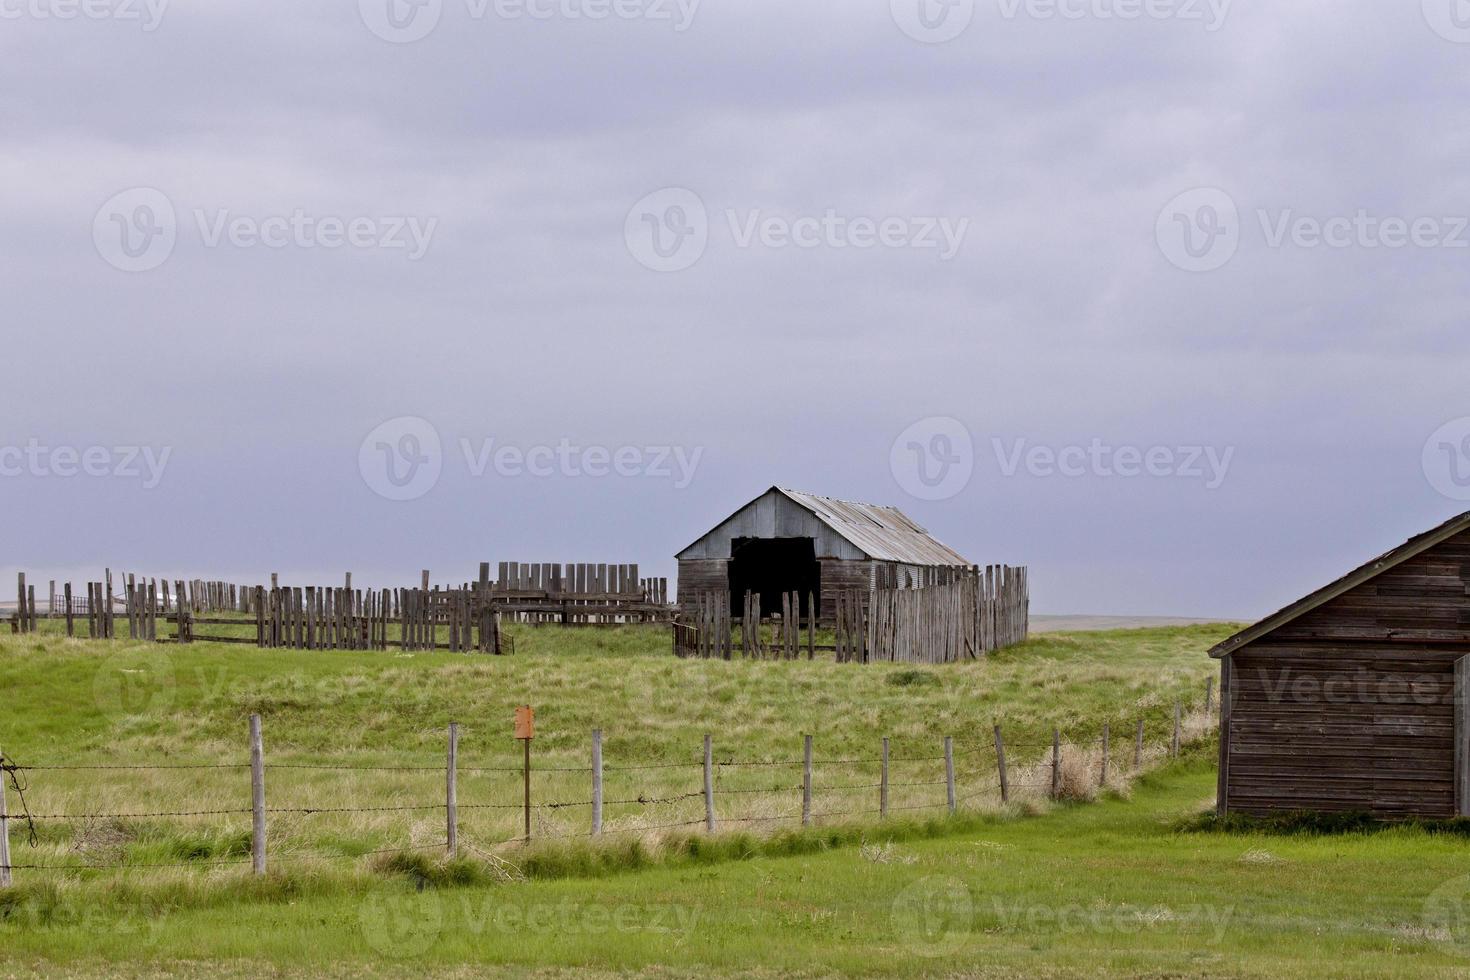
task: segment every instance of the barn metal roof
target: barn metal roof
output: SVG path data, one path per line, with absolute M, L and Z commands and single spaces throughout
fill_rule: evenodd
M 835 532 L 873 559 L 922 566 L 966 566 L 971 564 L 962 556 L 936 539 L 895 507 L 842 500 L 780 487 L 774 489 L 809 511 Z
M 1220 643 L 1210 650 L 1210 656 L 1219 659 L 1302 617 L 1316 609 L 1453 537 L 1470 529 L 1470 512 L 1466 512 L 1382 555 L 1319 590 Z

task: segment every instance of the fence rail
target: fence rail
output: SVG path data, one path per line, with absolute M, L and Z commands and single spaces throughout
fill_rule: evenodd
M 543 839 L 597 838 L 616 834 L 790 824 L 806 827 L 837 818 L 888 818 L 897 813 L 955 813 L 980 806 L 1003 805 L 1025 798 L 1066 798 L 1143 771 L 1151 760 L 1177 757 L 1181 750 L 1181 705 L 1175 703 L 1173 734 L 1165 744 L 1145 746 L 1143 719 L 1130 732 L 1133 751 L 1113 751 L 1110 723 L 1070 739 L 1054 728 L 1050 739 L 1008 740 L 999 723 L 969 739 L 935 738 L 933 750 L 894 755 L 884 737 L 873 755 L 821 758 L 814 737 L 802 736 L 799 752 L 785 758 L 744 760 L 722 756 L 714 736 L 705 736 L 702 751 L 681 762 L 605 764 L 601 730 L 591 732 L 590 765 L 533 767 L 529 750 L 522 765 L 465 765 L 458 724 L 450 724 L 442 763 L 372 765 L 329 761 L 276 763 L 266 754 L 261 717 L 250 716 L 248 752 L 236 762 L 49 764 L 0 755 L 0 887 L 11 884 L 14 871 L 76 872 L 161 867 L 210 868 L 224 864 L 251 865 L 255 874 L 265 873 L 272 829 L 293 828 L 304 818 L 366 814 L 378 819 L 420 819 L 437 811 L 443 815 L 443 843 L 402 845 L 340 854 L 312 854 L 290 847 L 282 853 L 291 859 L 322 860 L 439 849 L 453 856 L 465 845 L 480 850 L 465 833 L 461 815 L 502 814 L 504 823 L 519 817 L 525 833 L 479 839 L 482 846 L 508 848 Z M 99 821 L 188 821 L 224 819 L 233 828 L 250 818 L 250 857 L 166 862 L 15 861 L 10 850 L 10 829 L 21 828 L 33 849 L 39 841 L 38 822 L 84 834 Z M 97 772 L 126 771 L 130 781 L 151 770 L 211 772 L 240 781 L 231 792 L 205 797 L 223 802 L 158 808 L 76 809 L 32 805 L 54 791 L 59 774 L 84 773 L 90 789 L 84 799 L 95 799 Z M 275 803 L 276 782 L 297 770 L 314 770 L 358 781 L 365 775 L 440 775 L 441 792 L 432 798 L 400 792 L 355 803 L 329 782 L 322 798 Z M 461 797 L 461 776 L 472 775 L 477 793 L 485 792 L 484 778 L 494 774 L 521 775 L 504 798 Z M 533 831 L 532 814 L 582 813 L 584 830 Z M 604 792 L 609 776 L 635 787 Z M 586 795 L 573 795 L 565 785 L 582 779 Z M 561 788 L 547 800 L 540 797 L 549 779 Z M 615 807 L 620 827 L 609 826 L 604 814 Z M 60 848 L 61 830 L 46 832 L 47 841 Z M 1214 721 L 1211 693 L 1206 689 L 1205 714 Z M 76 856 L 83 850 L 70 844 L 63 853 Z

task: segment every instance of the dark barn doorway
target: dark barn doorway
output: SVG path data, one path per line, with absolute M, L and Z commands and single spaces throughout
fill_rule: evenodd
M 820 564 L 815 557 L 815 543 L 813 538 L 735 538 L 732 542 L 732 553 L 728 571 L 732 615 L 738 616 L 743 613 L 744 596 L 747 591 L 759 593 L 763 617 L 781 612 L 781 594 L 794 591 L 800 594 L 803 615 L 809 615 L 809 596 L 820 596 L 821 579 Z

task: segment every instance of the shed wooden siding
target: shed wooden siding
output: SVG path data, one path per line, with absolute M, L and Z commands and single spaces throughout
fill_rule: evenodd
M 731 555 L 734 538 L 812 538 L 815 544 L 816 557 L 820 559 L 864 560 L 868 556 L 812 513 L 781 493 L 771 490 L 743 507 L 678 555 L 681 562 L 690 559 L 728 559 Z
M 1455 789 L 1470 762 L 1466 725 L 1456 723 L 1456 664 L 1470 652 L 1470 530 L 1445 540 L 1229 652 L 1222 667 L 1222 810 L 1258 815 L 1286 810 L 1363 811 L 1385 818 L 1453 816 L 1470 804 L 1470 796 Z
M 1230 655 L 1228 753 L 1225 784 L 1228 811 L 1258 815 L 1295 810 L 1368 812 L 1380 817 L 1449 817 L 1455 815 L 1455 653 L 1389 645 L 1299 646 L 1258 643 Z

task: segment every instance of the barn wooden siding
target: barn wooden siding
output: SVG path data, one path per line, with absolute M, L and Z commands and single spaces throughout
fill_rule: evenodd
M 1466 750 L 1465 699 L 1455 694 L 1467 684 L 1470 649 L 1470 531 L 1462 531 L 1402 561 L 1382 560 L 1385 570 L 1375 575 L 1371 565 L 1349 577 L 1371 577 L 1223 655 L 1220 810 L 1255 815 L 1294 810 L 1367 812 L 1382 818 L 1447 818 L 1470 809 L 1470 754 Z

